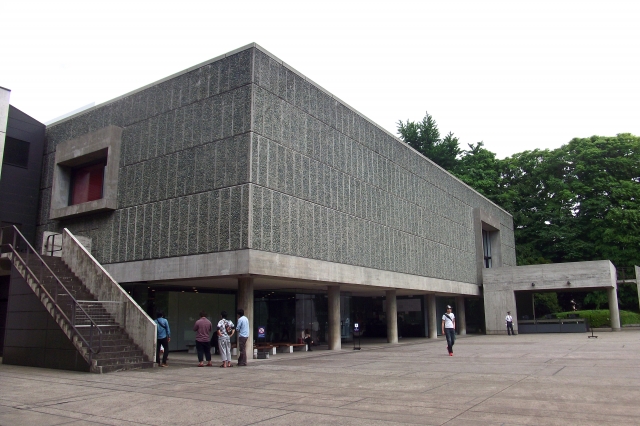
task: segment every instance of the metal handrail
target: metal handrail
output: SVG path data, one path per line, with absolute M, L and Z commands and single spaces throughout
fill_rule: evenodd
M 53 256 L 55 252 L 59 252 L 62 251 L 62 243 L 60 248 L 56 250 L 55 247 L 55 240 L 56 236 L 60 236 L 62 239 L 62 234 L 54 234 L 56 233 L 48 235 L 45 241 L 45 249 L 46 249 L 51 246 L 51 249 L 45 251 L 51 256 Z M 50 243 L 50 238 L 51 240 L 51 245 L 49 245 Z
M 101 351 L 102 345 L 102 332 L 96 323 L 82 307 L 71 293 L 32 246 L 15 226 L 0 228 L 0 242 L 3 241 L 5 229 L 11 229 L 13 232 L 12 244 L 4 244 L 0 245 L 0 253 L 2 252 L 2 248 L 8 246 L 13 255 L 18 259 L 26 271 L 37 284 L 38 286 L 53 303 L 54 309 L 64 318 L 76 335 L 87 347 L 89 355 L 89 363 L 91 363 L 93 356 Z M 45 267 L 51 275 L 55 281 L 54 293 L 53 297 L 44 286 L 43 267 L 40 268 L 40 278 L 29 268 L 30 252 L 32 252 L 41 265 Z M 75 322 L 76 311 L 82 313 L 90 321 L 89 340 L 88 342 L 76 327 Z M 58 295 L 64 296 L 68 296 L 68 300 L 72 302 L 72 319 L 70 319 L 58 303 Z M 26 244 L 26 261 L 23 259 L 18 250 L 17 242 L 22 242 Z M 93 339 L 94 327 L 98 334 L 98 346 L 96 350 L 93 345 Z M 18 235 L 22 241 L 17 240 Z M 58 291 L 59 286 L 62 291 Z

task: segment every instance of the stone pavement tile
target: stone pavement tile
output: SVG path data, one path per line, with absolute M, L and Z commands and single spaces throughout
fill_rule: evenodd
M 76 385 L 57 384 L 53 385 L 49 382 L 44 382 L 37 380 L 2 377 L 2 388 L 6 389 L 10 389 L 10 392 L 2 392 L 0 398 L 3 401 L 10 401 L 18 403 L 25 406 L 41 404 L 68 398 L 77 397 L 82 397 L 94 395 L 100 395 L 108 391 L 89 389 L 82 386 Z
M 53 415 L 36 412 L 29 410 L 12 409 L 9 411 L 0 412 L 0 426 L 30 425 L 49 426 L 66 424 L 74 420 L 67 416 Z
M 203 426 L 238 426 L 258 424 L 265 424 L 263 422 L 272 420 L 278 424 L 282 424 L 281 419 L 291 412 L 286 410 L 270 409 L 260 408 L 262 409 L 252 409 L 248 410 L 241 408 L 234 408 L 228 411 L 227 415 L 218 417 L 198 425 Z
M 216 402 L 210 402 L 205 404 L 201 401 L 194 401 L 189 399 L 174 397 L 151 398 L 147 395 L 134 393 L 122 392 L 116 395 L 110 395 L 104 398 L 57 405 L 59 409 L 111 419 L 122 420 L 146 424 L 151 420 L 152 424 L 159 425 L 189 425 L 207 421 L 225 413 L 228 408 L 227 404 Z
M 616 416 L 640 418 L 640 408 L 636 405 L 606 404 L 558 401 L 544 401 L 527 398 L 516 398 L 505 396 L 491 398 L 481 402 L 471 409 L 472 411 L 493 412 L 518 415 L 518 414 L 531 415 L 538 413 L 568 413 L 581 416 L 583 415 L 590 419 L 593 415 L 604 416 Z
M 417 423 L 402 422 L 378 420 L 374 419 L 363 419 L 355 417 L 345 416 L 338 417 L 331 415 L 327 415 L 307 413 L 292 413 L 257 423 L 255 425 L 270 425 L 275 424 L 283 426 L 297 426 L 301 425 L 326 426 L 330 425 L 333 426 L 337 425 L 354 426 L 397 426 L 409 424 L 413 424 L 426 425 L 430 424 L 421 421 Z
M 291 411 L 301 412 L 306 415 L 311 413 L 332 416 L 337 419 L 334 424 L 342 424 L 343 418 L 350 418 L 374 420 L 378 420 L 408 424 L 437 425 L 441 425 L 459 413 L 459 411 L 447 410 L 441 410 L 436 414 L 423 414 L 417 410 L 413 411 L 404 407 L 400 410 L 393 406 L 389 406 L 387 411 L 381 410 L 373 411 L 365 409 L 360 409 L 357 404 L 342 408 L 321 407 L 304 405 L 291 404 L 280 409 Z
M 289 401 L 289 404 L 293 403 L 299 406 L 304 406 L 306 405 L 311 406 L 330 407 L 334 408 L 343 407 L 353 403 L 358 403 L 364 399 L 360 397 L 337 396 L 329 395 L 326 396 L 318 395 L 312 396 L 305 396 L 301 398 L 296 398 Z
M 477 373 L 471 372 L 473 373 L 461 373 L 450 376 L 450 383 L 458 383 L 461 387 L 460 383 L 473 382 L 492 382 L 496 384 L 501 383 L 514 383 L 530 377 L 529 375 L 521 374 L 489 374 Z
M 630 417 L 622 418 L 618 416 L 579 416 L 574 413 L 550 412 L 526 413 L 508 414 L 491 412 L 493 413 L 487 413 L 474 411 L 470 411 L 462 414 L 455 419 L 458 420 L 481 421 L 489 421 L 501 424 L 510 424 L 540 426 L 544 425 L 555 426 L 600 426 L 604 424 L 613 424 L 623 426 L 637 426 L 638 420 Z
M 65 416 L 69 417 L 69 423 L 75 426 L 78 424 L 94 424 L 120 426 L 120 425 L 124 426 L 141 425 L 154 424 L 154 420 L 151 415 L 144 423 L 132 422 L 126 420 L 107 417 L 96 416 L 88 414 L 79 413 L 57 408 L 54 405 L 49 407 L 40 407 L 32 409 L 32 411 L 49 415 L 58 416 Z
M 633 389 L 629 388 L 623 391 L 619 388 L 614 386 L 598 386 L 597 382 L 590 386 L 584 387 L 577 391 L 567 386 L 548 387 L 544 388 L 537 386 L 539 385 L 524 382 L 513 386 L 509 389 L 508 393 L 512 398 L 531 399 L 544 401 L 565 402 L 572 402 L 602 404 L 632 405 L 640 401 L 640 388 Z

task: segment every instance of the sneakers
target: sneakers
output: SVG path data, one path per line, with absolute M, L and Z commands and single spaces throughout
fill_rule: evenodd
M 449 356 L 453 356 L 453 352 L 451 352 L 450 351 Z
M 168 365 L 166 364 L 160 364 L 157 366 L 162 367 L 168 367 Z

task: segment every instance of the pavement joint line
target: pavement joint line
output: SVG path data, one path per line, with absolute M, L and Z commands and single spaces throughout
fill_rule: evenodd
M 552 376 L 554 376 L 565 368 L 567 366 L 562 366 L 561 368 L 552 374 Z

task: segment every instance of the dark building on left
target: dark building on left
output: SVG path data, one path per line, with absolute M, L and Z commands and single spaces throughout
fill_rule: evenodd
M 0 227 L 15 225 L 33 245 L 34 243 L 38 210 L 38 201 L 42 163 L 45 125 L 36 120 L 10 104 L 9 100 L 10 90 L 0 87 Z M 7 305 L 9 289 L 9 271 L 5 268 L 0 268 L 0 354 L 2 352 L 7 312 Z

